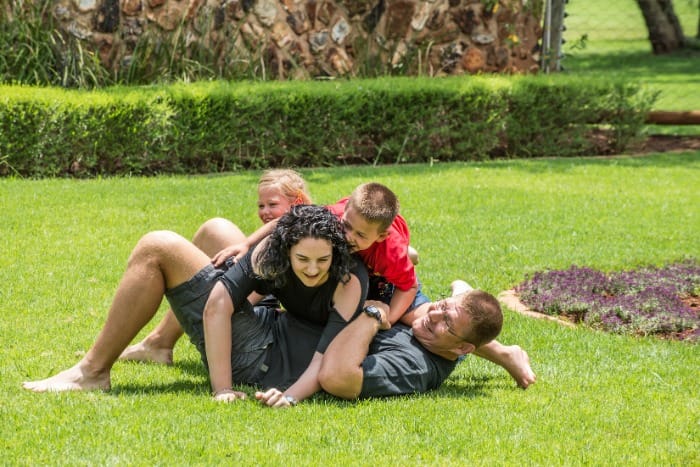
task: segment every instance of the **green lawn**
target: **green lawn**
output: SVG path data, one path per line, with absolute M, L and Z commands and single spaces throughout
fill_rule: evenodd
M 567 42 L 564 46 L 566 57 L 561 61 L 567 72 L 575 73 L 620 76 L 639 81 L 660 90 L 661 94 L 655 108 L 661 110 L 700 110 L 700 50 L 696 48 L 662 56 L 656 56 L 652 54 L 644 19 L 635 0 L 619 0 L 612 2 L 605 0 L 571 0 L 565 8 L 569 16 L 565 20 L 566 29 L 564 36 Z M 686 36 L 696 37 L 698 22 L 698 0 L 674 0 L 673 6 Z M 584 49 L 573 47 L 583 35 L 587 36 Z M 700 126 L 694 126 L 692 133 L 700 133 Z
M 467 359 L 439 391 L 421 396 L 348 403 L 321 397 L 284 412 L 266 409 L 251 401 L 222 406 L 210 400 L 207 378 L 192 346 L 184 338 L 176 347 L 174 367 L 127 363 L 114 365 L 111 393 L 32 394 L 21 389 L 22 380 L 42 378 L 75 363 L 97 334 L 132 246 L 145 231 L 170 228 L 190 237 L 202 221 L 213 216 L 228 216 L 247 232 L 258 226 L 254 208 L 257 171 L 218 176 L 68 180 L 0 180 L 2 215 L 0 226 L 0 337 L 0 403 L 2 464 L 11 465 L 209 465 L 426 465 L 698 465 L 700 461 L 700 394 L 697 387 L 700 356 L 697 345 L 612 335 L 526 318 L 507 310 L 502 342 L 521 344 L 530 354 L 539 381 L 527 391 L 519 390 L 504 371 L 475 357 Z M 303 170 L 317 203 L 331 203 L 367 179 L 385 183 L 396 190 L 422 260 L 418 269 L 427 293 L 435 298 L 447 293 L 448 282 L 459 277 L 494 294 L 511 287 L 536 270 L 581 265 L 616 271 L 650 263 L 657 264 L 688 256 L 699 257 L 700 152 L 647 157 L 585 158 Z

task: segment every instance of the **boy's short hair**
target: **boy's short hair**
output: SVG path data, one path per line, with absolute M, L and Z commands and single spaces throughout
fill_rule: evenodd
M 479 290 L 472 290 L 472 291 L 462 294 L 458 303 L 458 308 L 469 316 L 471 325 L 469 333 L 464 336 L 464 340 L 472 344 L 477 348 L 493 340 L 497 337 L 501 330 L 503 322 L 503 314 L 498 300 L 492 295 L 486 292 Z
M 378 224 L 380 232 L 386 231 L 393 222 L 399 212 L 399 202 L 395 194 L 387 187 L 381 184 L 374 182 L 359 185 L 352 193 L 349 198 L 346 209 L 351 206 L 368 222 Z

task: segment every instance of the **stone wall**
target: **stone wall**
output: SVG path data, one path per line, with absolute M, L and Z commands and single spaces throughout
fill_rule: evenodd
M 139 56 L 133 51 L 146 41 L 166 40 L 175 37 L 187 47 L 205 47 L 221 67 L 245 62 L 253 66 L 262 65 L 269 77 L 302 78 L 395 72 L 399 74 L 440 76 L 451 74 L 487 72 L 535 72 L 538 68 L 542 0 L 57 0 L 54 13 L 64 31 L 96 47 L 105 66 L 113 70 L 126 66 Z

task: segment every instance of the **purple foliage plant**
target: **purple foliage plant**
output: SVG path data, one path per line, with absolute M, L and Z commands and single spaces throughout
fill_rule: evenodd
M 522 302 L 534 311 L 552 315 L 562 315 L 570 319 L 604 331 L 623 334 L 675 336 L 678 340 L 700 342 L 700 317 L 697 307 L 690 307 L 682 298 L 700 296 L 700 263 L 694 259 L 687 259 L 659 267 L 650 266 L 627 271 L 608 274 L 589 268 L 573 266 L 565 270 L 550 270 L 536 273 L 515 288 Z

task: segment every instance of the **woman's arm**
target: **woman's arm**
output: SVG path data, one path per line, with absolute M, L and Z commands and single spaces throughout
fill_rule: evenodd
M 352 400 L 357 398 L 361 392 L 364 375 L 362 367 L 362 363 L 366 357 L 372 340 L 380 329 L 390 329 L 386 314 L 386 306 L 378 307 L 382 315 L 382 322 L 364 313 L 356 318 L 344 329 L 338 335 L 331 343 L 323 357 L 322 365 L 319 375 L 319 380 L 322 387 L 328 393 L 340 398 Z
M 231 345 L 231 317 L 234 311 L 234 307 L 230 295 L 222 283 L 218 282 L 211 291 L 203 313 L 203 320 L 205 347 L 211 385 L 215 399 L 223 401 L 229 401 L 245 398 L 245 394 L 232 390 Z
M 324 355 L 316 351 L 308 367 L 295 383 L 283 392 L 276 389 L 256 393 L 256 398 L 265 404 L 272 407 L 286 407 L 292 405 L 284 396 L 291 396 L 294 400 L 299 401 L 306 399 L 321 389 L 318 377 Z M 359 307 L 362 298 L 362 288 L 359 279 L 352 273 L 350 279 L 346 284 L 339 283 L 333 297 L 335 309 L 346 324 L 350 321 Z
M 316 351 L 308 367 L 295 383 L 283 392 L 275 388 L 270 389 L 264 392 L 259 391 L 255 393 L 256 398 L 266 405 L 274 408 L 288 407 L 311 396 L 321 389 L 318 379 L 318 375 L 320 368 L 323 355 Z M 293 403 L 288 400 L 285 396 L 291 396 Z

